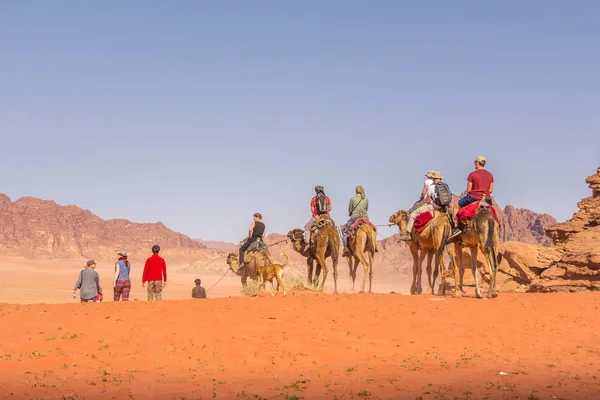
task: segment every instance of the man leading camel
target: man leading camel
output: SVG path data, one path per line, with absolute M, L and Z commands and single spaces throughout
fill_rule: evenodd
M 239 252 L 239 257 L 238 257 L 240 268 L 244 265 L 244 253 L 251 245 L 253 243 L 259 240 L 264 241 L 265 233 L 265 226 L 262 220 L 262 215 L 259 213 L 255 213 L 253 216 L 254 220 L 249 229 L 248 237 L 245 243 L 240 247 Z
M 409 214 L 409 220 L 406 227 L 406 231 L 400 234 L 399 240 L 408 241 L 412 240 L 412 230 L 416 217 L 423 213 L 428 212 L 432 213 L 437 210 L 441 210 L 443 208 L 437 204 L 435 200 L 437 199 L 436 184 L 442 181 L 443 177 L 442 173 L 439 171 L 431 171 L 430 177 L 434 182 L 427 189 L 424 204 L 418 207 Z

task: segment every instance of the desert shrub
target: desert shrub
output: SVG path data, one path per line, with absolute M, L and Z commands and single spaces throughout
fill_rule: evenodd
M 284 277 L 283 281 L 288 291 L 312 290 L 306 286 L 305 278 L 300 276 L 292 276 L 290 277 Z M 241 293 L 246 296 L 253 296 L 258 294 L 259 290 L 259 286 L 258 281 L 253 281 L 251 280 L 247 282 L 247 285 L 242 287 Z M 269 281 L 265 285 L 265 291 L 269 292 L 271 288 Z M 274 279 L 273 285 L 276 289 L 277 284 Z

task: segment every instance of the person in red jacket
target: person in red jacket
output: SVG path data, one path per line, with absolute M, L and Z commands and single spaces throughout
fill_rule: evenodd
M 167 282 L 166 262 L 163 258 L 159 256 L 160 246 L 154 245 L 152 248 L 153 255 L 147 259 L 144 267 L 142 279 L 142 287 L 144 287 L 146 282 L 148 282 L 147 292 L 148 300 L 162 300 L 162 294 L 163 286 L 166 286 Z

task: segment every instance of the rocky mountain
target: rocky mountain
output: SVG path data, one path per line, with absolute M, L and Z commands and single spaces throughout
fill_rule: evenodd
M 6 195 L 0 193 L 0 254 L 7 256 L 20 256 L 34 258 L 92 258 L 100 260 L 108 259 L 113 260 L 118 249 L 125 249 L 132 259 L 145 259 L 151 252 L 152 245 L 159 244 L 162 249 L 161 254 L 169 254 L 173 260 L 188 260 L 196 257 L 199 250 L 206 249 L 204 245 L 180 233 L 174 232 L 161 223 L 134 223 L 124 219 L 103 220 L 91 212 L 72 205 L 60 206 L 53 201 L 24 197 L 14 202 Z
M 552 244 L 552 239 L 546 235 L 544 228 L 559 223 L 553 217 L 547 214 L 539 214 L 527 209 L 522 209 L 507 205 L 503 209 L 497 210 L 501 224 L 500 231 L 500 240 L 503 242 L 514 241 L 538 244 L 549 246 Z

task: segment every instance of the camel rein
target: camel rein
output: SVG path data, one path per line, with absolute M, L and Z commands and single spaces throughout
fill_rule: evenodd
M 206 291 L 207 293 L 219 283 L 226 275 L 229 271 L 229 268 L 228 268 L 220 279 L 207 290 Z

